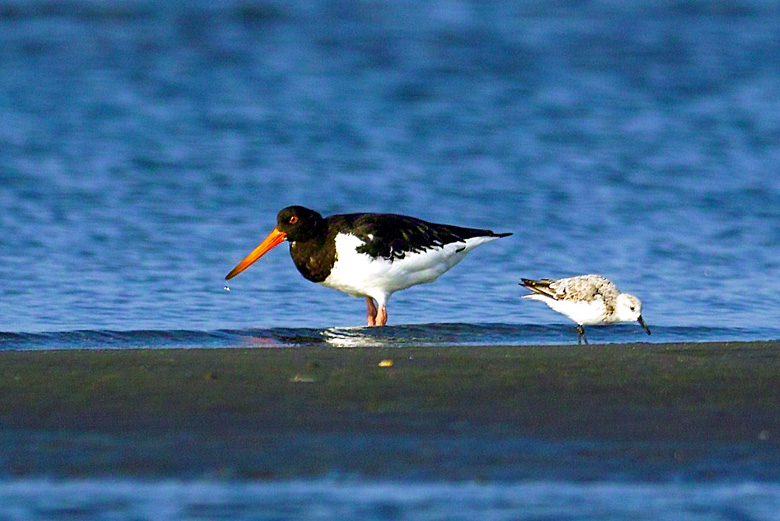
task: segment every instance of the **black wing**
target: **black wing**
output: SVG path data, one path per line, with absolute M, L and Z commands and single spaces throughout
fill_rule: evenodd
M 489 230 L 467 228 L 427 222 L 416 218 L 393 214 L 350 214 L 334 216 L 327 219 L 341 220 L 352 233 L 366 243 L 356 250 L 371 256 L 389 259 L 403 259 L 406 254 L 425 251 L 430 249 L 439 248 L 452 243 L 461 242 L 474 237 L 505 237 L 512 233 L 497 234 Z

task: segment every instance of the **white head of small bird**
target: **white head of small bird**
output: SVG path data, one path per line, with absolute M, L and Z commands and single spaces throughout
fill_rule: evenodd
M 637 321 L 640 319 L 642 311 L 642 305 L 640 300 L 636 297 L 632 295 L 623 293 L 618 296 L 616 306 L 615 314 L 620 322 L 630 322 Z

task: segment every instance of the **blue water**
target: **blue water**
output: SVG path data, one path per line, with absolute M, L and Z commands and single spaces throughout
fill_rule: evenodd
M 190 330 L 353 327 L 364 323 L 364 302 L 303 280 L 282 246 L 225 287 L 223 276 L 272 229 L 278 209 L 294 202 L 328 213 L 366 211 L 408 213 L 435 221 L 514 232 L 512 237 L 484 246 L 435 283 L 396 294 L 390 302 L 390 324 L 444 323 L 538 325 L 567 323 L 542 304 L 520 300 L 519 278 L 601 272 L 644 300 L 646 322 L 657 327 L 738 328 L 742 339 L 780 338 L 780 63 L 779 10 L 775 2 L 489 2 L 369 3 L 298 1 L 255 5 L 238 2 L 74 2 L 67 7 L 32 1 L 0 3 L 0 219 L 0 331 L 27 333 L 84 330 Z M 719 339 L 718 329 L 702 337 L 697 328 L 694 339 Z
M 185 330 L 82 330 L 33 333 L 0 333 L 0 349 L 27 350 L 74 349 L 184 348 L 234 348 L 239 347 L 268 348 L 331 345 L 335 347 L 394 347 L 473 345 L 477 346 L 496 345 L 576 344 L 576 330 L 571 324 L 544 325 L 442 323 L 438 324 L 416 324 L 377 328 L 356 327 L 306 328 L 280 328 L 201 331 Z M 747 338 L 776 338 L 778 331 L 773 328 L 722 328 L 706 327 L 653 327 L 652 338 L 655 342 L 685 342 L 709 340 L 738 341 Z M 587 335 L 592 343 L 628 343 L 647 342 L 648 338 L 638 326 L 621 324 L 608 328 L 589 328 Z
M 0 349 L 198 347 L 317 344 L 358 345 L 567 343 L 574 340 L 573 326 L 541 304 L 520 300 L 519 278 L 602 272 L 642 299 L 651 338 L 634 325 L 588 330 L 591 342 L 780 340 L 780 8 L 774 0 L 467 1 L 391 2 L 286 0 L 277 2 L 49 1 L 2 0 L 0 14 Z M 364 302 L 304 281 L 281 246 L 225 287 L 224 275 L 274 227 L 276 211 L 289 204 L 304 204 L 325 214 L 360 211 L 397 212 L 440 222 L 514 232 L 512 237 L 483 246 L 435 283 L 396 294 L 388 305 L 392 328 L 379 332 L 351 328 L 364 323 Z M 306 518 L 352 517 L 394 519 L 422 512 L 435 520 L 477 508 L 489 519 L 515 518 L 501 509 L 530 503 L 569 504 L 575 514 L 530 509 L 528 519 L 631 518 L 640 510 L 650 519 L 777 519 L 777 510 L 762 510 L 764 504 L 778 505 L 777 484 L 753 485 L 748 472 L 743 485 L 706 484 L 662 501 L 670 488 L 620 483 L 596 485 L 608 506 L 601 508 L 589 485 L 563 485 L 562 499 L 538 484 L 529 497 L 525 488 L 467 488 L 463 501 L 425 511 L 450 489 L 418 487 L 420 502 L 395 496 L 364 517 L 362 502 L 343 506 L 341 488 L 314 482 L 314 511 L 290 511 Z M 157 501 L 187 505 L 193 488 L 145 499 L 146 483 L 125 482 L 115 496 L 109 484 L 14 482 L 29 489 L 27 503 L 0 509 L 0 519 L 73 519 L 68 506 L 50 512 L 33 498 L 66 496 L 70 487 L 108 487 L 98 496 L 122 507 L 117 517 L 190 518 L 181 509 L 159 509 Z M 719 500 L 713 510 L 700 506 L 709 493 Z M 248 506 L 266 491 L 262 487 L 248 491 Z M 285 497 L 294 497 L 296 485 L 278 484 Z M 242 489 L 228 489 L 225 497 L 242 497 Z
M 123 519 L 170 520 L 228 519 L 232 520 L 329 519 L 376 521 L 395 519 L 517 521 L 578 519 L 639 521 L 772 520 L 778 518 L 780 489 L 777 485 L 746 483 L 735 486 L 709 485 L 694 487 L 683 484 L 618 484 L 608 483 L 564 484 L 547 482 L 491 485 L 479 484 L 379 483 L 366 485 L 357 481 L 323 480 L 312 482 L 291 481 L 276 484 L 161 481 L 153 483 L 139 483 L 123 480 L 105 482 L 83 481 L 61 484 L 44 481 L 20 481 L 0 489 L 0 500 L 10 514 L 7 519 L 49 520 L 54 519 L 107 520 Z

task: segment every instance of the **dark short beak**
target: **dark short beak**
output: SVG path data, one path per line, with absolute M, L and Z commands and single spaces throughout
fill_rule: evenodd
M 638 321 L 641 326 L 647 333 L 649 335 L 651 334 L 650 329 L 649 329 L 641 315 L 640 315 L 638 319 Z

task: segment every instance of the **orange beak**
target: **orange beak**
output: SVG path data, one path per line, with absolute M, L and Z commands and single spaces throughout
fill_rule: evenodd
M 224 277 L 228 280 L 234 277 L 243 271 L 266 253 L 276 246 L 285 241 L 286 237 L 286 233 L 282 232 L 275 228 L 263 241 L 232 270 Z

